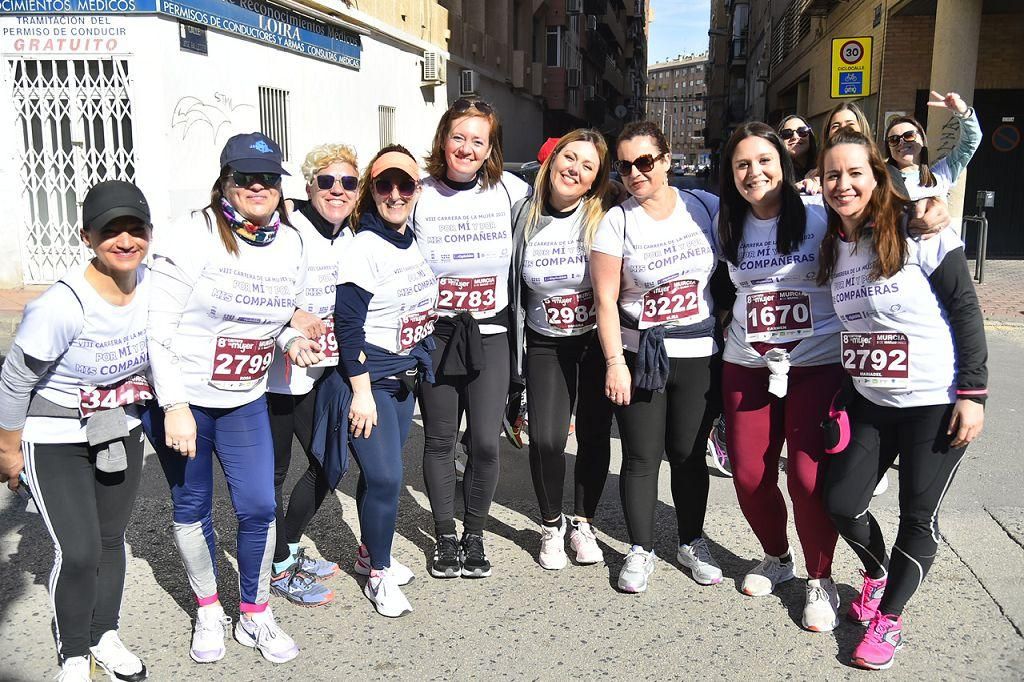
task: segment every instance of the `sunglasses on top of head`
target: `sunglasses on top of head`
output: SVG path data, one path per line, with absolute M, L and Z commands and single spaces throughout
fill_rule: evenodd
M 399 195 L 403 198 L 409 199 L 416 192 L 417 186 L 417 181 L 408 178 L 395 182 L 387 178 L 380 178 L 373 182 L 374 191 L 380 196 L 385 197 L 390 196 L 394 188 L 397 187 Z
M 640 173 L 647 173 L 653 170 L 655 163 L 664 155 L 653 156 L 649 154 L 645 154 L 638 157 L 632 161 L 622 160 L 615 161 L 614 167 L 619 173 L 623 177 L 630 175 L 634 166 Z
M 481 113 L 487 115 L 493 113 L 494 109 L 487 102 L 480 100 L 472 100 L 465 98 L 459 98 L 451 105 L 451 110 L 455 112 L 460 113 L 472 108 L 474 108 Z
M 895 134 L 887 136 L 887 142 L 890 147 L 896 147 L 903 141 L 909 142 L 915 139 L 917 134 L 915 130 L 908 130 L 899 135 Z
M 351 176 L 344 176 L 340 175 L 336 176 L 328 174 L 318 174 L 315 178 L 316 184 L 320 190 L 330 190 L 334 188 L 335 183 L 340 183 L 343 189 L 347 191 L 355 191 L 358 184 L 358 178 Z
M 266 187 L 277 188 L 281 183 L 281 175 L 272 173 L 247 173 L 239 171 L 232 171 L 231 178 L 236 186 L 246 188 L 256 184 Z
M 812 133 L 812 129 L 808 126 L 802 126 L 794 129 L 784 129 L 779 132 L 779 137 L 783 140 L 788 140 L 795 135 L 800 137 L 801 139 L 806 138 Z

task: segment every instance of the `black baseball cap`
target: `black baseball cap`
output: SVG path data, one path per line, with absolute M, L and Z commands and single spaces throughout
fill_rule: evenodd
M 221 153 L 220 160 L 221 168 L 229 167 L 234 170 L 246 173 L 269 173 L 285 175 L 291 175 L 282 166 L 283 157 L 280 146 L 273 140 L 259 132 L 240 134 L 231 137 L 226 143 Z
M 141 190 L 131 182 L 116 180 L 99 182 L 89 190 L 83 203 L 82 214 L 82 223 L 86 230 L 92 227 L 102 228 L 115 219 L 126 216 L 135 217 L 147 224 L 151 222 L 149 205 Z

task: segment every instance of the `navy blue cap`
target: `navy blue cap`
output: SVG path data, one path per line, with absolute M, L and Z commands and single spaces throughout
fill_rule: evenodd
M 150 223 L 150 211 L 148 203 L 140 189 L 132 183 L 118 180 L 99 182 L 89 190 L 83 202 L 82 213 L 82 221 L 85 228 L 102 228 L 117 218 L 128 216 L 136 218 L 147 224 Z
M 273 140 L 259 132 L 240 134 L 233 136 L 226 142 L 220 157 L 221 168 L 230 167 L 235 170 L 247 173 L 271 173 L 285 175 L 291 175 L 282 166 L 282 152 L 280 146 Z

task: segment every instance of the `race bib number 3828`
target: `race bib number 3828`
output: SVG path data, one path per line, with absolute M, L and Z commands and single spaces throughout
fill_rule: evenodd
M 210 385 L 227 390 L 247 390 L 259 384 L 266 374 L 273 360 L 275 339 L 250 339 L 226 337 L 218 337 L 216 341 Z
M 895 388 L 906 388 L 909 384 L 909 341 L 905 334 L 897 332 L 870 332 L 864 333 L 842 332 L 841 337 L 841 351 L 843 367 L 857 383 L 865 386 Z

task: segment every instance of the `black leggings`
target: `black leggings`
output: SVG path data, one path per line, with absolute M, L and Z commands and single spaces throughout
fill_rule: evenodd
M 562 514 L 563 490 L 566 464 L 564 453 L 572 411 L 576 408 L 576 436 L 578 445 L 574 473 L 575 490 L 574 515 L 589 519 L 594 517 L 607 478 L 610 456 L 610 435 L 613 405 L 604 394 L 605 361 L 595 331 L 573 337 L 547 337 L 527 328 L 526 382 L 529 411 L 529 455 L 532 478 L 543 521 L 555 520 Z
M 48 581 L 55 615 L 58 653 L 61 659 L 89 655 L 89 647 L 95 645 L 106 631 L 117 630 L 125 578 L 126 560 L 124 537 L 141 479 L 143 452 L 143 431 L 139 425 L 124 440 L 128 463 L 126 472 L 104 473 L 95 469 L 96 448 L 90 448 L 86 443 L 52 444 L 22 442 L 26 475 L 37 506 L 54 543 L 55 559 Z
M 276 529 L 277 533 L 274 562 L 284 562 L 290 555 L 289 543 L 297 543 L 328 492 L 328 486 L 320 463 L 310 452 L 315 405 L 318 388 L 314 387 L 308 394 L 300 395 L 267 393 L 267 399 L 275 457 L 274 481 L 276 505 Z M 283 496 L 283 486 L 290 467 L 293 435 L 297 438 L 309 461 L 308 468 L 296 483 L 289 498 L 286 513 Z
M 888 568 L 888 581 L 879 610 L 885 614 L 900 615 L 909 599 L 920 585 L 934 560 L 939 542 L 938 511 L 967 447 L 951 448 L 947 430 L 953 405 L 941 405 L 901 408 L 879 406 L 858 395 L 850 407 L 851 442 L 845 450 L 832 458 L 826 477 L 825 503 L 838 531 L 858 556 L 869 574 L 878 577 Z M 878 523 L 868 510 L 873 491 L 881 475 L 890 467 L 898 451 L 900 459 L 899 478 L 900 521 L 891 559 L 887 556 L 884 539 Z M 897 446 L 880 455 L 882 441 L 894 442 Z
M 669 358 L 670 369 L 665 391 L 661 393 L 635 389 L 629 406 L 616 408 L 616 417 L 622 441 L 623 455 L 620 477 L 620 493 L 630 542 L 649 551 L 654 548 L 654 518 L 658 495 L 658 476 L 663 454 L 667 455 L 671 472 L 671 490 L 677 518 L 680 543 L 690 543 L 702 535 L 709 489 L 709 478 L 705 460 L 707 441 L 714 420 L 721 411 L 721 357 L 717 355 L 695 358 Z M 634 366 L 635 354 L 627 351 L 626 359 L 630 367 Z
M 483 370 L 467 376 L 449 377 L 437 371 L 434 384 L 421 383 L 420 404 L 424 427 L 424 444 L 423 467 L 425 483 L 438 536 L 455 533 L 454 509 L 456 484 L 454 447 L 459 427 L 460 403 L 467 416 L 469 439 L 468 459 L 463 481 L 465 531 L 472 534 L 482 534 L 497 485 L 499 473 L 499 438 L 509 386 L 510 366 L 508 334 L 483 335 L 482 342 L 486 362 Z M 439 366 L 447 341 L 435 335 L 437 347 L 432 355 L 435 368 Z

